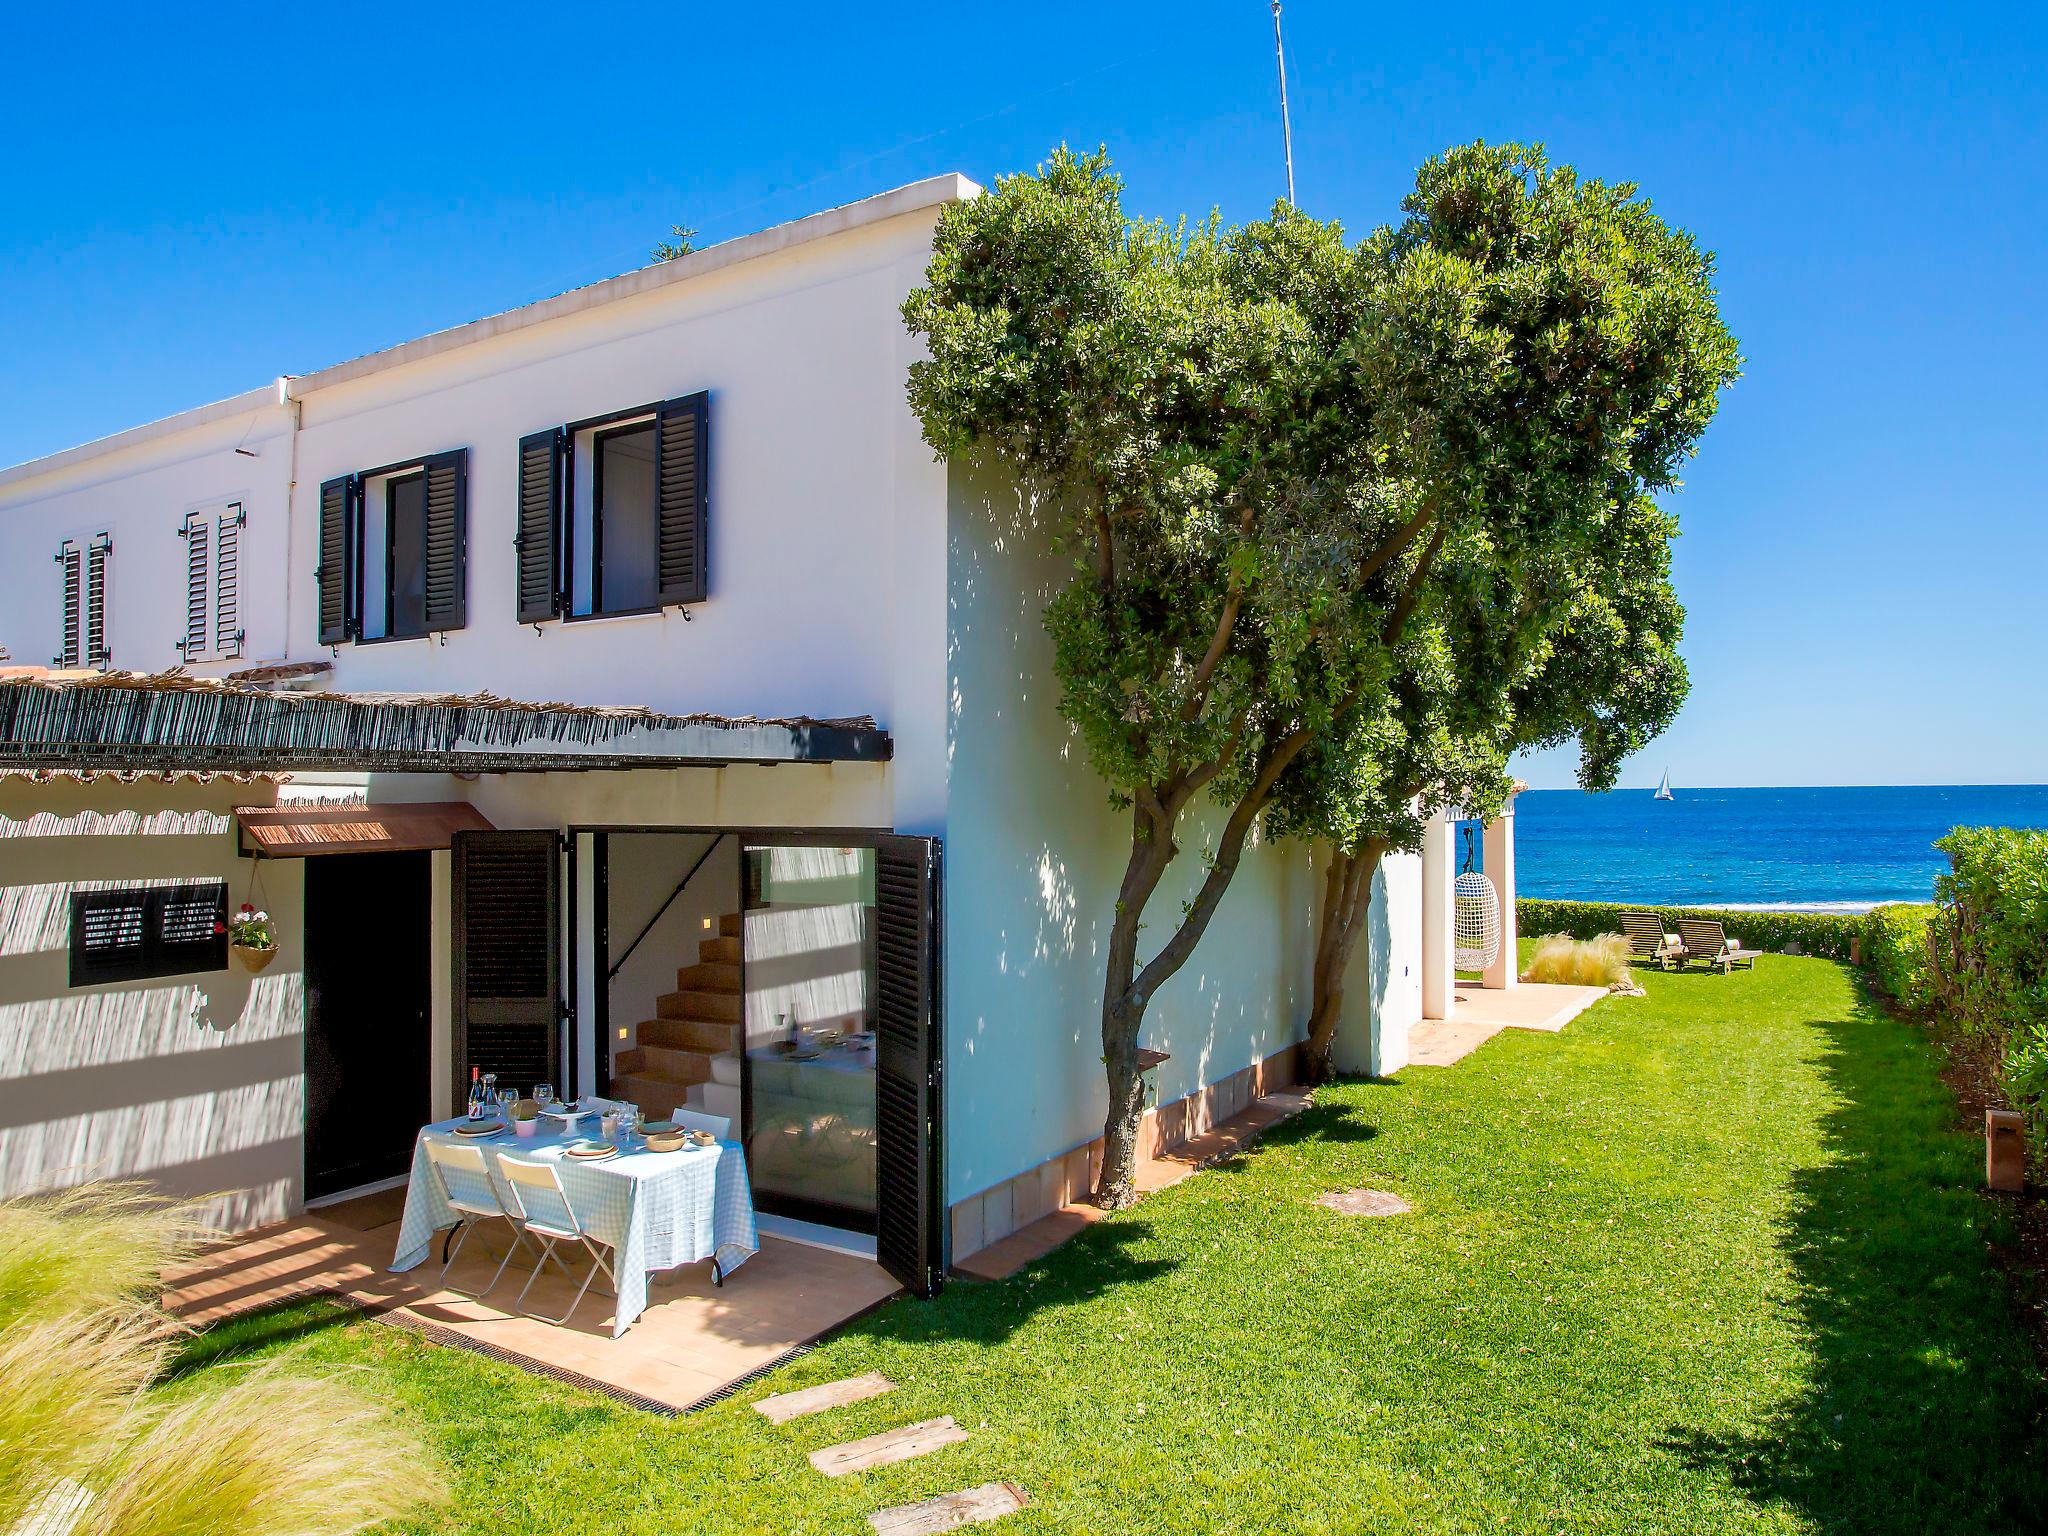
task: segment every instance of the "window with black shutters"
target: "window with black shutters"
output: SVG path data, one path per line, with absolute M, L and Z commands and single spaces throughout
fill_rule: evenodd
M 71 899 L 69 984 L 75 987 L 225 969 L 228 959 L 226 882 L 209 882 L 73 892 Z
M 319 637 L 322 644 L 414 638 L 463 627 L 466 623 L 467 449 L 337 477 L 322 484 L 319 499 Z
M 521 623 L 638 614 L 704 601 L 708 594 L 708 394 L 701 392 L 532 433 L 519 443 L 517 524 L 518 578 L 517 610 Z

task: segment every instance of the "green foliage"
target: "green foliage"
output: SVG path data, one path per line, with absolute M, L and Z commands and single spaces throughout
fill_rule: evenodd
M 1931 984 L 1936 1003 L 1967 1032 L 2002 1042 L 2007 1050 L 2002 1082 L 2011 1104 L 2026 1117 L 2030 1141 L 2048 1147 L 2048 1104 L 2038 1057 L 2048 1028 L 2048 832 L 2004 827 L 1955 828 L 1937 844 L 1952 864 L 1936 881 L 1936 908 L 1931 925 Z
M 1925 1012 L 1934 1005 L 1929 960 L 1929 924 L 1936 908 L 1925 904 L 1896 904 L 1877 907 L 1864 917 L 1863 962 L 1882 991 L 1902 1007 L 1915 1012 Z
M 1803 954 L 1841 960 L 1850 959 L 1852 942 L 1862 936 L 1864 919 L 1857 915 L 1667 907 L 1517 898 L 1517 927 L 1522 932 L 1561 933 L 1585 939 L 1619 930 L 1619 914 L 1624 911 L 1657 911 L 1672 932 L 1679 917 L 1722 921 L 1729 935 L 1747 947 L 1778 953 L 1795 943 Z
M 680 224 L 671 225 L 670 238 L 659 242 L 650 249 L 650 262 L 663 263 L 679 259 L 696 250 L 695 241 L 698 231 L 693 227 Z
M 1586 940 L 1557 933 L 1537 939 L 1520 979 L 1530 982 L 1596 986 L 1611 986 L 1629 980 L 1632 950 L 1625 936 L 1610 932 Z

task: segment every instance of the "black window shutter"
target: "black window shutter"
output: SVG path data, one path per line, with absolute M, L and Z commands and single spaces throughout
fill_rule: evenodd
M 466 621 L 466 547 L 467 449 L 461 449 L 425 460 L 425 625 L 429 632 L 463 628 Z
M 942 1286 L 947 1254 L 948 1225 L 943 1182 L 942 1030 L 939 916 L 941 847 L 935 838 L 889 837 L 878 841 L 875 921 L 878 957 L 876 983 L 878 1261 L 917 1296 L 935 1295 Z
M 536 623 L 556 617 L 562 610 L 559 578 L 559 512 L 562 501 L 563 433 L 557 428 L 525 436 L 520 440 L 516 547 L 518 552 L 517 609 L 520 623 Z
M 182 531 L 186 541 L 187 572 L 186 577 L 187 601 L 185 633 L 179 647 L 186 661 L 206 656 L 208 650 L 209 622 L 212 612 L 211 576 L 212 572 L 212 552 L 210 546 L 213 519 L 205 513 L 187 514 Z
M 319 564 L 315 574 L 320 586 L 319 617 L 319 643 L 339 644 L 350 638 L 355 604 L 355 535 L 353 514 L 356 490 L 353 476 L 345 476 L 323 482 L 320 491 Z
M 662 403 L 657 409 L 658 601 L 664 605 L 704 602 L 707 594 L 708 393 L 701 392 Z
M 498 1074 L 500 1085 L 528 1092 L 538 1082 L 555 1079 L 559 1058 L 560 987 L 559 940 L 561 893 L 559 838 L 553 830 L 458 832 L 452 841 L 456 1103 L 465 1102 L 471 1067 Z

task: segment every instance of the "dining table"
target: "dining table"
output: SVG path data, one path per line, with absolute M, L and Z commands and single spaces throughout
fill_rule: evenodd
M 593 1136 L 595 1112 L 587 1125 L 544 1113 L 533 1136 L 519 1137 L 509 1128 L 481 1138 L 456 1134 L 468 1121 L 461 1117 L 427 1124 L 418 1135 L 392 1269 L 402 1273 L 428 1260 L 436 1235 L 460 1222 L 431 1167 L 426 1147 L 431 1139 L 479 1146 L 504 1209 L 517 1210 L 498 1163 L 508 1157 L 555 1162 L 572 1212 L 591 1240 L 613 1249 L 617 1292 L 612 1334 L 622 1336 L 646 1308 L 649 1275 L 709 1259 L 715 1284 L 721 1284 L 759 1249 L 756 1221 L 743 1147 L 732 1141 L 657 1152 L 636 1136 L 612 1155 L 594 1161 L 568 1156 L 568 1148 Z

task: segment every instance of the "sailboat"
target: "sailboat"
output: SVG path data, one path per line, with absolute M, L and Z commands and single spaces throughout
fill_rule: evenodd
M 1652 798 L 1661 801 L 1672 801 L 1674 797 L 1671 787 L 1668 766 Z

